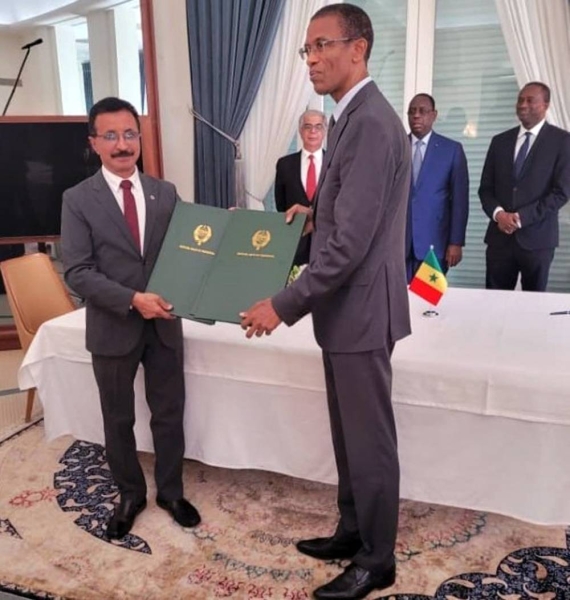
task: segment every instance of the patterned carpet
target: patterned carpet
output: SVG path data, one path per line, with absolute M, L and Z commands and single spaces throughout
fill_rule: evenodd
M 152 484 L 152 455 L 141 455 L 149 484 L 149 507 L 139 516 L 131 534 L 119 542 L 106 542 L 103 528 L 116 496 L 101 447 L 67 438 L 45 443 L 40 424 L 0 445 L 0 590 L 15 591 L 32 598 L 169 600 L 173 599 L 304 600 L 311 597 L 311 590 L 338 574 L 342 564 L 336 561 L 326 563 L 298 554 L 293 545 L 299 538 L 330 533 L 335 523 L 335 488 L 266 472 L 219 469 L 188 461 L 184 465 L 187 496 L 196 504 L 203 516 L 202 526 L 185 532 L 155 505 Z M 396 600 L 523 600 L 570 600 L 570 532 L 560 527 L 542 527 L 491 514 L 402 501 L 397 552 L 398 572 L 396 585 L 369 598 L 387 597 Z

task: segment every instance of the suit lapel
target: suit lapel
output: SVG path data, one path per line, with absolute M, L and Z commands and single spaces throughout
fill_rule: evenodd
M 301 169 L 301 162 L 302 150 L 294 154 L 294 160 L 291 161 L 291 165 L 294 170 L 291 174 L 292 178 L 291 181 L 295 181 L 298 182 L 298 192 L 305 200 L 306 206 L 310 205 L 306 193 L 305 189 L 303 185 Z
M 147 253 L 152 241 L 152 236 L 154 232 L 157 219 L 159 196 L 158 186 L 156 180 L 152 179 L 141 173 L 140 178 L 145 200 L 146 211 L 144 244 L 143 253 L 143 258 Z
M 515 182 L 514 171 L 515 149 L 519 130 L 518 126 L 517 128 L 512 129 L 504 147 L 505 156 L 502 162 L 505 166 L 506 170 L 510 168 L 510 172 L 513 184 L 513 186 Z
M 358 108 L 367 97 L 370 92 L 375 86 L 372 80 L 360 90 L 358 92 L 343 111 L 338 121 L 334 126 L 332 132 L 328 138 L 326 151 L 323 156 L 323 162 L 313 203 L 313 211 L 316 216 L 317 207 L 319 198 L 319 193 L 325 178 L 328 169 L 332 161 L 336 148 L 344 130 L 348 123 L 351 113 Z

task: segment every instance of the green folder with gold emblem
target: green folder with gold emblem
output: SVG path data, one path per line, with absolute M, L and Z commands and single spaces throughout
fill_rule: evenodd
M 226 210 L 179 201 L 175 207 L 160 252 L 149 281 L 146 291 L 157 293 L 173 305 L 172 313 L 180 317 L 194 319 L 193 307 L 201 289 L 205 274 L 207 273 L 215 256 L 232 213 Z
M 286 224 L 284 214 L 280 213 L 245 210 L 232 211 L 232 217 L 228 224 L 217 253 L 208 272 L 205 277 L 203 285 L 194 307 L 195 315 L 202 319 L 210 319 L 234 323 L 240 323 L 239 313 L 247 309 L 257 301 L 272 296 L 286 285 L 305 220 L 299 216 L 290 224 Z
M 271 296 L 286 285 L 305 220 L 298 216 L 290 225 L 286 224 L 283 213 L 243 210 L 232 211 L 201 205 L 179 202 L 175 208 L 160 252 L 146 291 L 157 293 L 173 304 L 173 314 L 211 324 L 216 320 L 240 323 L 239 313 L 248 308 L 256 301 Z

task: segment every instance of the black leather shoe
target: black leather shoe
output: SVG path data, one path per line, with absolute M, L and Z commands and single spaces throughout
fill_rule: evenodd
M 188 528 L 197 526 L 200 522 L 201 518 L 196 508 L 189 502 L 183 498 L 171 501 L 166 501 L 157 496 L 157 505 L 171 514 L 174 520 L 180 525 Z
M 380 590 L 389 587 L 394 584 L 395 580 L 396 568 L 394 566 L 379 574 L 367 570 L 351 562 L 344 572 L 328 583 L 316 589 L 313 593 L 315 598 L 319 600 L 358 600 L 363 598 L 375 589 Z
M 352 558 L 360 549 L 362 545 L 361 541 L 350 538 L 341 538 L 333 536 L 326 538 L 318 538 L 299 541 L 296 545 L 298 551 L 315 558 L 326 560 Z
M 113 514 L 107 526 L 106 534 L 108 539 L 119 539 L 125 536 L 131 529 L 136 517 L 146 506 L 146 499 L 138 500 L 130 498 L 121 499 L 119 504 L 115 509 Z

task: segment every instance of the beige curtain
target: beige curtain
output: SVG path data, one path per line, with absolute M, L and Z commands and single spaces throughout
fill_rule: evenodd
M 531 81 L 542 81 L 551 88 L 552 95 L 548 118 L 549 122 L 570 131 L 570 2 L 566 0 L 495 0 L 503 33 L 519 86 Z

